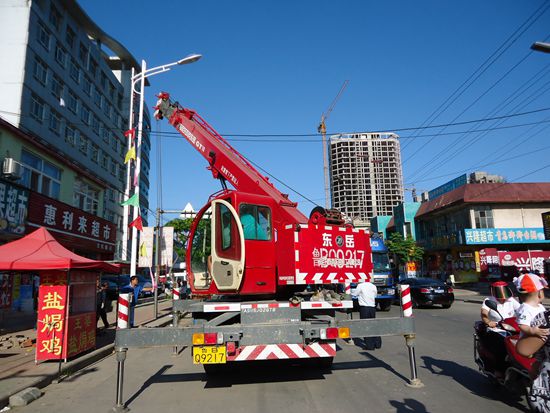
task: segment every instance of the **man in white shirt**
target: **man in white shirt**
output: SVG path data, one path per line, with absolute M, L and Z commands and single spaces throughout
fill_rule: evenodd
M 354 290 L 352 290 L 352 294 L 358 298 L 359 310 L 361 319 L 365 319 L 376 318 L 376 304 L 375 299 L 377 295 L 377 290 L 375 285 L 370 282 L 366 281 L 364 282 L 360 282 Z M 381 337 L 365 337 L 364 339 L 365 349 L 371 351 L 377 348 L 381 348 Z

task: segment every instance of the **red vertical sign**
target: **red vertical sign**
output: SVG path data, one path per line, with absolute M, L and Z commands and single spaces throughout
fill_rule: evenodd
M 61 359 L 63 354 L 64 341 L 65 321 L 67 306 L 67 287 L 62 285 L 41 285 L 39 289 L 38 312 L 37 331 L 36 354 L 36 361 L 56 359 Z
M 63 354 L 63 358 L 69 358 L 75 355 L 95 347 L 96 333 L 96 324 L 95 313 L 86 313 L 72 316 L 69 317 L 67 325 L 67 344 L 64 349 Z

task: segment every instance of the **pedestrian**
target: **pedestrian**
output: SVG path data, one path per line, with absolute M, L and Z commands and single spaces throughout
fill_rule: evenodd
M 357 296 L 359 307 L 360 319 L 371 319 L 376 318 L 376 303 L 375 299 L 377 295 L 377 290 L 375 285 L 369 281 L 359 282 L 356 288 L 352 291 L 352 295 Z M 365 349 L 370 351 L 381 348 L 381 337 L 377 336 L 378 337 L 364 337 L 364 343 Z
M 145 287 L 139 284 L 139 279 L 137 275 L 135 275 L 130 277 L 130 283 L 125 287 L 123 289 L 124 292 L 132 293 L 129 311 L 129 326 L 131 329 L 134 325 L 134 317 L 135 307 L 139 297 L 142 291 L 151 291 L 154 289 L 151 287 Z
M 96 284 L 96 329 L 100 317 L 104 325 L 104 329 L 108 329 L 109 325 L 107 318 L 106 309 L 106 300 L 107 302 L 106 292 L 107 286 L 105 282 L 100 286 L 100 281 L 101 280 L 97 279 Z

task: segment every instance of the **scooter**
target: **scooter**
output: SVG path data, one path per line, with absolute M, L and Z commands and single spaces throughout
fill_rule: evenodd
M 501 316 L 501 320 L 498 324 L 501 330 L 497 333 L 488 331 L 485 323 L 479 321 L 474 324 L 474 359 L 480 370 L 491 381 L 499 384 L 507 388 L 508 390 L 518 394 L 529 394 L 532 382 L 529 374 L 536 359 L 524 357 L 517 353 L 516 348 L 516 344 L 519 337 L 519 328 L 514 318 L 504 319 L 497 309 L 496 303 L 488 300 L 486 303 L 488 307 L 496 312 Z M 495 354 L 506 354 L 504 359 L 495 356 Z M 488 348 L 487 342 L 490 341 L 492 348 Z M 488 334 L 492 334 L 492 339 L 488 339 Z M 494 348 L 497 346 L 502 346 L 499 348 Z

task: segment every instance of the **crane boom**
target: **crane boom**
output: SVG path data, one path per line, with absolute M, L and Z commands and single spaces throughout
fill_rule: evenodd
M 325 123 L 348 84 L 350 80 L 345 80 L 338 93 L 325 113 L 323 113 L 321 117 L 321 121 L 318 127 L 318 132 L 322 134 L 323 165 L 324 173 L 324 180 L 325 202 L 325 208 L 329 209 L 329 188 L 328 159 L 326 136 L 326 125 Z
M 253 194 L 267 196 L 274 200 L 287 215 L 287 222 L 305 223 L 309 219 L 297 209 L 297 203 L 290 201 L 287 194 L 283 194 L 270 182 L 268 178 L 258 172 L 249 161 L 236 150 L 201 117 L 195 111 L 181 107 L 179 104 L 170 102 L 169 94 L 163 92 L 158 95 L 159 99 L 155 108 L 155 119 L 167 118 L 170 122 L 208 162 L 208 167 L 215 179 L 220 179 L 223 183 L 228 182 L 237 190 Z

